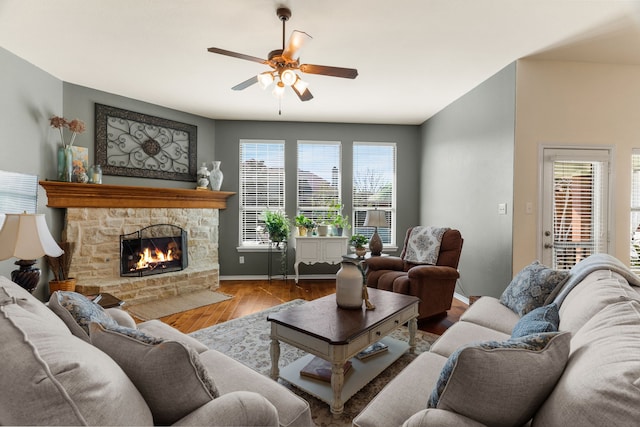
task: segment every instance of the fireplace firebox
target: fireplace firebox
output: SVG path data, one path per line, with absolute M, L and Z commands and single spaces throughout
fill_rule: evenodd
M 139 277 L 182 270 L 188 267 L 188 247 L 186 231 L 180 227 L 169 224 L 157 224 L 139 230 L 136 232 L 120 236 L 120 274 L 124 277 Z

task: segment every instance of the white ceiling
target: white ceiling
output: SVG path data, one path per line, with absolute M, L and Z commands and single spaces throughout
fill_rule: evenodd
M 321 0 L 0 0 L 0 42 L 1 46 L 64 81 L 215 119 L 404 124 L 419 124 L 514 60 L 536 54 L 538 58 L 640 64 L 640 1 L 594 0 Z M 290 90 L 282 102 L 282 116 L 278 115 L 278 100 L 255 84 L 241 92 L 229 88 L 269 68 L 257 63 L 208 53 L 206 49 L 213 46 L 266 59 L 268 52 L 281 47 L 282 26 L 275 12 L 280 5 L 291 8 L 293 15 L 287 24 L 287 38 L 293 29 L 303 30 L 314 37 L 301 53 L 301 63 L 357 68 L 360 75 L 354 80 L 305 74 L 315 99 L 302 103 Z

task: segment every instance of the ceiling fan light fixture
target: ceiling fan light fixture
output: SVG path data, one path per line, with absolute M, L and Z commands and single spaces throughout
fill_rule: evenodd
M 296 81 L 293 85 L 296 90 L 299 94 L 303 94 L 307 89 L 309 85 L 309 84 L 298 77 Z
M 301 79 L 297 72 L 303 73 L 351 79 L 357 78 L 358 73 L 357 69 L 312 64 L 299 64 L 299 54 L 303 46 L 313 38 L 303 31 L 294 30 L 287 45 L 285 42 L 285 35 L 286 31 L 285 24 L 292 16 L 291 10 L 285 7 L 279 7 L 276 12 L 282 23 L 282 48 L 270 51 L 266 59 L 215 47 L 209 47 L 206 51 L 214 53 L 257 63 L 271 67 L 271 71 L 265 72 L 255 75 L 231 88 L 236 91 L 243 90 L 257 83 L 264 89 L 276 83 L 272 91 L 273 95 L 282 99 L 287 86 L 291 87 L 301 101 L 308 101 L 315 98 L 308 89 L 308 84 Z
M 280 79 L 283 84 L 287 86 L 291 86 L 295 83 L 298 78 L 298 77 L 294 71 L 290 69 L 288 69 L 283 71 L 280 75 Z
M 274 96 L 278 98 L 282 98 L 284 94 L 285 88 L 284 84 L 283 84 L 280 80 L 274 88 L 272 92 Z
M 271 72 L 265 72 L 257 75 L 258 81 L 258 82 L 262 88 L 263 89 L 265 89 L 274 82 L 274 78 Z

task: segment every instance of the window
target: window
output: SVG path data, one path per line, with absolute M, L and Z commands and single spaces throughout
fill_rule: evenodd
M 240 140 L 240 189 L 239 193 L 240 207 L 240 246 L 253 246 L 267 244 L 268 236 L 264 233 L 262 215 L 265 210 L 285 210 L 285 183 L 284 154 L 285 146 L 284 141 L 250 140 Z
M 378 233 L 382 240 L 383 244 L 395 246 L 396 242 L 395 229 L 396 199 L 396 143 L 378 143 L 354 142 L 353 151 L 353 210 L 354 214 L 353 229 L 353 234 L 360 233 L 370 238 L 374 231 L 373 227 L 363 227 L 368 210 L 378 209 L 385 212 L 387 227 L 378 227 Z
M 38 179 L 37 175 L 31 175 L 5 171 L 0 171 L 0 229 L 4 222 L 6 213 L 36 213 L 37 209 Z
M 341 143 L 333 141 L 298 141 L 297 164 L 297 208 L 298 214 L 302 214 L 316 222 L 328 219 L 328 212 L 331 205 L 341 202 Z
M 631 269 L 636 273 L 640 273 L 640 148 L 632 151 L 632 172 L 631 195 L 631 218 L 630 222 L 631 230 L 630 229 L 631 237 L 630 260 Z

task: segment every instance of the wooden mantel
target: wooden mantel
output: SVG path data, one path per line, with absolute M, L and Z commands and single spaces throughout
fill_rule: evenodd
M 168 188 L 144 187 L 73 183 L 53 181 L 39 181 L 40 185 L 45 188 L 48 199 L 47 207 L 56 208 L 190 208 L 226 209 L 226 199 L 236 193 L 232 192 Z

